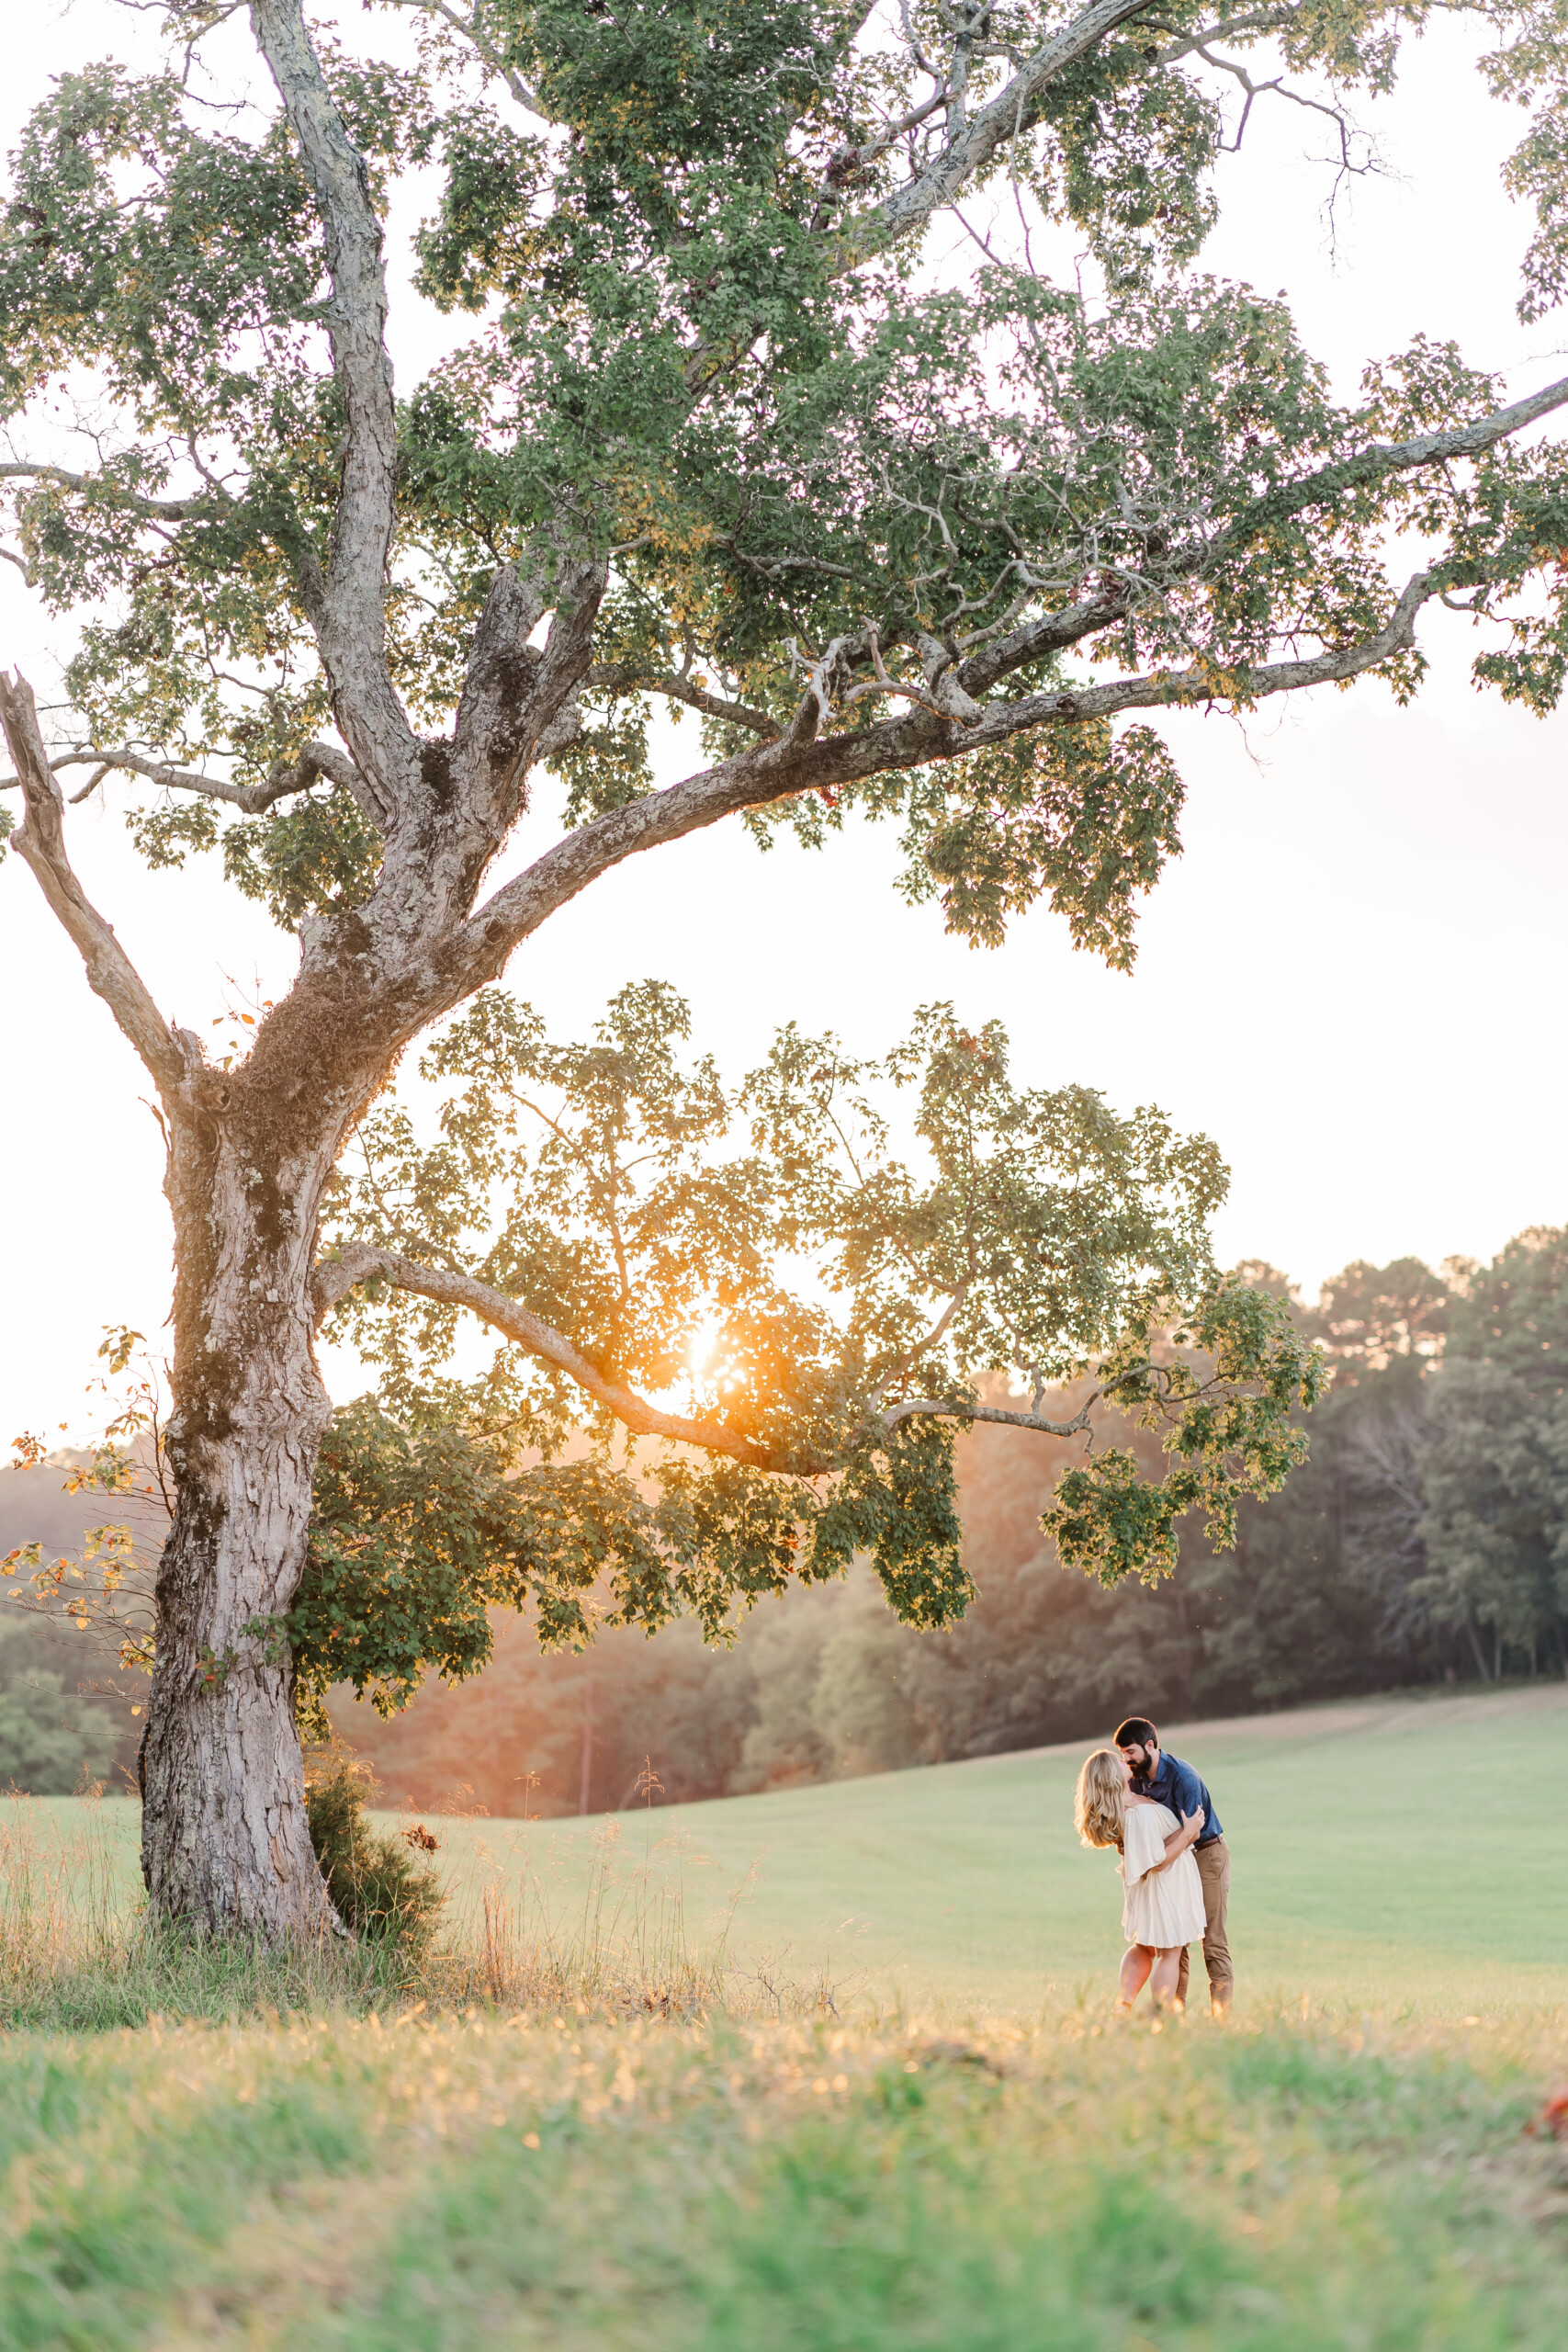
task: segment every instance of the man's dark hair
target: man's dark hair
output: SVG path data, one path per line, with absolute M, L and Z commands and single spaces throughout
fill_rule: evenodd
M 1131 1717 L 1122 1723 L 1113 1736 L 1113 1743 L 1119 1749 L 1129 1745 L 1159 1746 L 1157 1729 L 1147 1718 Z

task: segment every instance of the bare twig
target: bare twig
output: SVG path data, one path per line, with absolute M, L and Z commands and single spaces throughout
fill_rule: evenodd
M 97 492 L 149 519 L 174 522 L 186 521 L 210 513 L 214 496 L 228 496 L 214 481 L 205 493 L 189 499 L 163 500 L 148 498 L 101 477 L 74 473 L 53 465 L 9 462 L 0 464 L 0 480 L 29 480 L 55 483 L 77 492 Z
M 227 803 L 251 814 L 262 814 L 282 798 L 306 789 L 320 776 L 346 787 L 363 803 L 369 801 L 367 782 L 352 760 L 338 747 L 315 740 L 305 746 L 295 762 L 276 764 L 264 785 L 242 786 L 205 774 L 158 761 L 126 747 L 85 747 L 55 757 L 48 765 L 54 774 L 73 766 L 93 765 L 96 771 L 85 787 L 73 797 L 73 806 L 88 797 L 107 774 L 117 769 L 138 775 L 164 789 L 185 791 Z M 0 790 L 17 786 L 20 777 L 0 778 Z

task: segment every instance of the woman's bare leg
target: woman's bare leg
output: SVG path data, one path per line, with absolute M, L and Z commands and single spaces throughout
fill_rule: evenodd
M 1160 1950 L 1153 1966 L 1150 1981 L 1151 2000 L 1156 2012 L 1162 2012 L 1175 2007 L 1182 1946 Z
M 1130 2010 L 1149 1974 L 1156 1959 L 1154 1948 L 1134 1944 L 1128 1947 L 1120 1968 L 1116 2008 L 1120 2013 Z

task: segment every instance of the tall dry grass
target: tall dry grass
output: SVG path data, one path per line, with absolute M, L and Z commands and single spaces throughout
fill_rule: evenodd
M 613 2018 L 792 2015 L 834 2009 L 833 1988 L 818 1974 L 793 1976 L 774 1962 L 739 1962 L 732 1950 L 732 1930 L 747 1882 L 734 1886 L 716 1922 L 704 1933 L 694 1930 L 688 1917 L 687 1854 L 679 1838 L 646 1841 L 640 1849 L 610 1821 L 592 1838 L 587 1870 L 576 1890 L 563 1894 L 532 1860 L 512 1873 L 485 1878 L 468 1938 L 456 1922 L 459 1948 L 470 1945 L 478 1956 L 487 1999 L 495 2007 L 517 2010 L 572 2009 Z
M 84 1791 L 86 1802 L 67 1828 L 53 1810 L 14 1790 L 0 1804 L 0 2001 L 7 2010 L 31 1988 L 70 1971 L 112 1962 L 123 1939 L 124 1901 L 111 1838 L 105 1825 L 101 1789 Z
M 595 1839 L 586 1877 L 566 1894 L 532 1866 L 484 1877 L 475 1902 L 453 1904 L 430 1943 L 412 1950 L 384 1939 L 329 1936 L 275 1944 L 253 1936 L 196 1937 L 154 1915 L 127 1873 L 121 1802 L 90 1790 L 67 1814 L 17 1792 L 0 1802 L 0 2025 L 73 2032 L 140 2026 L 152 2017 L 226 2019 L 346 2007 L 358 2010 L 484 2007 L 520 2013 L 570 2010 L 607 2019 L 837 2016 L 838 1988 L 820 1972 L 790 1969 L 786 1955 L 739 1963 L 731 1949 L 731 1927 L 745 1886 L 736 1887 L 715 1928 L 699 1934 L 688 1919 L 685 1855 L 674 1839 L 629 1848 L 612 1823 Z
M 68 1815 L 15 1791 L 0 1804 L 0 2024 L 70 2031 L 106 2030 L 164 2016 L 232 2019 L 249 2015 L 314 2009 L 339 2004 L 388 2006 L 434 1989 L 427 1975 L 416 1975 L 394 1947 L 330 1936 L 276 1946 L 252 1935 L 197 1939 L 151 1913 L 141 1889 L 127 1882 L 123 1840 L 114 1835 L 125 1804 L 92 1788 Z

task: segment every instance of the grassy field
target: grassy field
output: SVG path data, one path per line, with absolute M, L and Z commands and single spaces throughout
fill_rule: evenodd
M 1540 1797 L 1568 1758 L 1568 1685 L 1493 1696 L 1357 1703 L 1199 1726 L 1170 1726 L 1166 1739 L 1208 1780 L 1233 1852 L 1232 1939 L 1242 1987 L 1269 2000 L 1404 1998 L 1461 2016 L 1481 2002 L 1553 2000 L 1568 1990 L 1568 1849 Z M 1110 1855 L 1085 1852 L 1072 1832 L 1072 1789 L 1084 1750 L 1077 1746 L 618 1818 L 612 1823 L 438 1822 L 458 1904 L 472 1908 L 481 1882 L 503 1881 L 570 1918 L 609 1839 L 622 1882 L 634 1885 L 646 1856 L 660 1884 L 683 1886 L 687 1917 L 711 1935 L 739 1889 L 730 1936 L 738 1960 L 781 1954 L 798 1973 L 823 1968 L 852 1997 L 1023 2007 L 1104 1983 L 1120 1956 L 1120 1887 Z
M 1568 2339 L 1568 2143 L 1528 2128 L 1568 2068 L 1563 1849 L 1551 1799 L 1568 1726 L 1562 1686 L 1489 1699 L 1334 1709 L 1169 1736 L 1210 1778 L 1237 1860 L 1233 1924 L 1242 1983 L 1234 2022 L 1111 2023 L 1105 2000 L 1119 1944 L 1114 1873 L 1074 1845 L 1065 1811 L 1076 1755 L 1003 1758 L 605 1825 L 437 1823 L 462 1932 L 525 1937 L 547 1917 L 561 1951 L 597 1905 L 602 1946 L 619 1905 L 621 1960 L 646 1936 L 646 1984 L 656 1989 L 678 1903 L 688 1932 L 733 1909 L 729 2008 L 634 2018 L 581 1996 L 530 2009 L 484 1998 L 482 1968 L 347 2002 L 276 1977 L 123 1962 L 122 2014 L 162 1981 L 164 2013 L 109 2033 L 11 2030 L 0 2042 L 0 2348 L 48 2352 L 275 2346 L 281 2352 L 1546 2352 Z M 8 1828 L 0 1942 L 29 1932 L 17 1897 L 45 1908 L 93 1853 L 106 1891 L 133 1850 L 133 1807 L 24 1806 Z M 825 1962 L 839 2013 L 817 2012 L 810 1990 Z M 770 2003 L 762 1980 L 806 1996 Z

